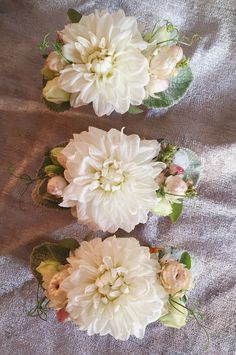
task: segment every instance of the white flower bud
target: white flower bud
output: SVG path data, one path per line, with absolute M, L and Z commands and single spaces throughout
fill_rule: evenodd
M 173 202 L 177 202 L 176 199 L 178 200 L 178 196 L 184 196 L 186 191 L 187 191 L 188 187 L 186 183 L 183 179 L 181 175 L 177 175 L 173 176 L 172 175 L 168 177 L 167 178 L 165 182 L 164 192 L 168 194 L 169 193 L 168 199 Z M 172 195 L 177 195 L 175 196 L 170 196 Z
M 161 92 L 167 89 L 169 85 L 169 79 L 173 76 L 175 72 L 175 68 L 177 64 L 183 57 L 183 52 L 181 47 L 174 45 L 170 46 L 165 46 L 158 48 L 156 48 L 152 51 L 151 56 L 148 52 L 149 57 L 150 75 L 150 79 L 149 83 L 146 87 L 146 90 L 149 95 L 155 97 L 155 93 Z
M 58 104 L 69 101 L 70 97 L 70 94 L 61 89 L 58 84 L 59 77 L 57 77 L 52 80 L 49 80 L 46 85 L 43 89 L 43 95 L 46 100 L 54 103 Z
M 56 176 L 49 179 L 47 186 L 47 192 L 52 195 L 54 195 L 58 197 L 61 197 L 65 188 L 67 185 L 67 183 L 65 179 L 61 176 Z

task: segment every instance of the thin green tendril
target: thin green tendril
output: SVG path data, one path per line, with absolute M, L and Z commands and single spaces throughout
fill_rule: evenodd
M 50 47 L 50 45 L 47 39 L 50 34 L 51 33 L 47 33 L 44 37 L 42 42 L 39 43 L 38 47 L 41 53 L 45 51 L 46 49 Z
M 48 308 L 49 301 L 47 300 L 46 296 L 40 297 L 39 298 L 39 293 L 40 285 L 38 284 L 36 300 L 36 304 L 31 310 L 27 312 L 27 316 L 34 317 L 38 317 L 43 320 L 45 321 L 47 320 Z
M 195 307 L 195 310 L 193 309 L 188 308 L 187 306 L 180 303 L 170 297 L 169 300 L 170 304 L 177 310 L 181 313 L 182 313 L 180 310 L 175 307 L 173 303 L 174 303 L 184 308 L 188 311 L 189 315 L 193 317 L 199 326 L 203 331 L 205 334 L 207 338 L 207 343 L 206 350 L 209 349 L 210 343 L 210 339 L 209 334 L 206 327 L 200 322 L 203 321 L 207 318 L 206 317 L 203 313 L 199 308 L 200 307 Z M 200 317 L 201 321 L 198 319 L 198 315 Z M 197 314 L 196 316 L 196 312 L 197 310 Z

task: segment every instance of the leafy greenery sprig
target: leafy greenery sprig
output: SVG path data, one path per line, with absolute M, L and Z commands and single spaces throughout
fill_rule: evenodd
M 156 159 L 158 161 L 160 161 L 167 164 L 171 164 L 178 149 L 176 145 L 170 144 L 163 142 L 161 144 L 161 148 L 159 153 Z

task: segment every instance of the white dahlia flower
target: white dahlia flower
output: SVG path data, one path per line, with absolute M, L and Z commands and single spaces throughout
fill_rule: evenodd
M 147 43 L 143 39 L 139 30 L 135 17 L 127 17 L 122 9 L 117 12 L 110 14 L 105 11 L 97 11 L 87 16 L 83 16 L 79 23 L 68 24 L 59 34 L 64 44 L 62 51 L 65 58 L 73 63 L 67 66 L 61 72 L 59 83 L 61 88 L 67 92 L 71 93 L 70 100 L 71 106 L 76 107 L 92 103 L 97 116 L 108 115 L 114 110 L 122 114 L 128 110 L 130 105 L 140 105 L 145 97 L 145 91 L 144 87 L 148 84 L 149 79 L 148 68 L 148 61 L 141 52 L 147 47 Z
M 160 266 L 158 261 L 150 258 L 149 248 L 140 246 L 139 242 L 133 238 L 117 238 L 114 236 L 103 241 L 97 238 L 89 242 L 82 242 L 81 246 L 67 259 L 71 267 L 69 269 L 70 275 L 62 282 L 61 287 L 67 294 L 68 300 L 66 310 L 69 314 L 70 319 L 76 323 L 82 330 L 87 330 L 89 335 L 98 334 L 103 335 L 110 334 L 118 340 L 127 340 L 131 334 L 139 338 L 144 336 L 146 326 L 150 323 L 159 319 L 166 311 L 166 305 L 168 297 L 167 293 L 161 285 L 157 275 L 160 270 Z
M 160 144 L 155 140 L 141 140 L 138 135 L 132 135 L 128 136 L 116 129 L 112 129 L 108 132 L 92 127 L 90 127 L 88 132 L 83 132 L 79 134 L 75 134 L 66 147 L 62 150 L 62 154 L 66 157 L 66 167 L 64 175 L 69 184 L 63 191 L 63 201 L 59 206 L 66 207 L 73 207 L 73 213 L 78 219 L 79 223 L 85 223 L 94 229 L 98 229 L 114 233 L 117 229 L 121 228 L 128 232 L 134 229 L 136 225 L 147 221 L 148 213 L 154 206 L 157 198 L 156 191 L 159 187 L 155 179 L 165 167 L 165 164 L 161 162 L 154 162 L 153 159 L 158 155 L 160 148 Z

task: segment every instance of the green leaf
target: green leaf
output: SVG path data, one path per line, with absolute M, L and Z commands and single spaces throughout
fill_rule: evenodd
M 160 98 L 156 98 L 150 97 L 142 102 L 149 108 L 160 108 L 172 106 L 180 100 L 186 92 L 190 85 L 193 79 L 192 71 L 191 70 L 189 66 L 184 66 L 186 67 L 179 68 L 176 76 L 175 76 L 171 79 L 171 83 L 169 87 L 166 91 L 158 93 L 157 92 L 157 96 Z
M 186 267 L 186 268 L 190 270 L 191 268 L 191 258 L 190 254 L 186 251 L 184 252 L 183 252 L 180 258 L 180 263 L 184 264 Z
M 184 179 L 189 178 L 194 182 L 192 183 L 196 186 L 199 180 L 201 171 L 202 169 L 202 164 L 200 159 L 196 153 L 189 149 L 185 148 L 180 148 L 180 151 L 184 151 L 187 155 L 189 160 L 189 164 L 187 168 L 184 173 Z
M 59 245 L 62 246 L 62 247 L 73 251 L 74 250 L 78 248 L 79 246 L 79 245 L 78 241 L 72 238 L 68 238 L 64 239 L 60 241 L 59 240 Z
M 47 192 L 47 186 L 48 178 L 44 178 L 37 181 L 31 195 L 32 197 L 33 202 L 38 206 L 43 206 L 49 208 L 63 208 L 58 205 L 62 202 L 62 198 L 58 198 L 48 193 Z
M 172 213 L 170 215 L 171 222 L 174 223 L 178 220 L 182 213 L 183 209 L 183 203 L 174 203 L 170 206 L 172 206 Z
M 70 102 L 68 101 L 69 102 L 64 102 L 60 104 L 56 104 L 52 102 L 47 101 L 44 97 L 43 100 L 43 101 L 47 108 L 52 111 L 57 112 L 63 112 L 69 110 L 71 106 L 70 107 Z
M 67 12 L 67 14 L 69 18 L 72 23 L 77 23 L 81 20 L 82 16 L 79 12 L 74 9 L 70 8 L 69 8 Z
M 128 112 L 132 114 L 138 114 L 143 112 L 144 111 L 140 108 L 136 106 L 130 105 Z
M 30 267 L 33 274 L 36 278 L 41 286 L 42 282 L 42 277 L 40 273 L 36 271 L 36 269 L 40 264 L 43 261 L 49 260 L 53 260 L 57 261 L 61 264 L 65 264 L 67 263 L 66 259 L 68 258 L 70 250 L 56 243 L 45 242 L 45 243 L 35 247 L 32 252 L 30 258 Z

